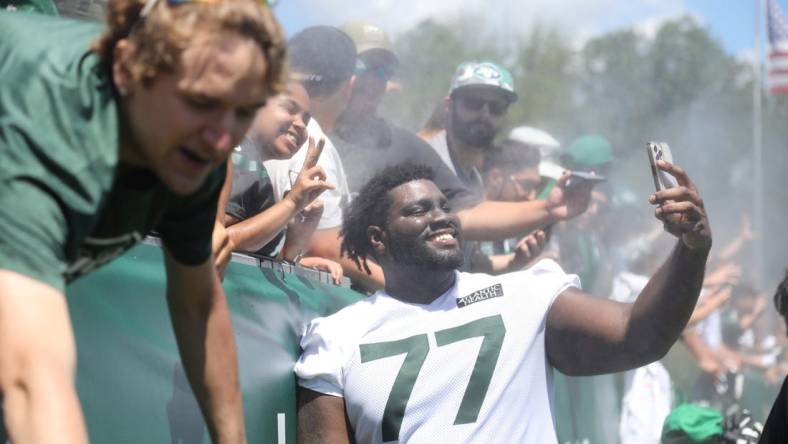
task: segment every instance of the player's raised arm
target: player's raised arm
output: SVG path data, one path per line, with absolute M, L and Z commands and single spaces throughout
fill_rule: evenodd
M 682 168 L 660 160 L 658 167 L 674 176 L 680 186 L 658 192 L 651 196 L 650 202 L 657 206 L 655 214 L 664 224 L 665 230 L 679 238 L 671 255 L 653 276 L 633 304 L 623 304 L 591 296 L 571 287 L 557 297 L 548 314 L 546 340 L 548 358 L 552 365 L 564 373 L 571 375 L 587 375 L 619 371 L 640 366 L 661 358 L 679 337 L 693 310 L 702 286 L 706 262 L 711 246 L 711 233 L 703 202 L 696 187 Z

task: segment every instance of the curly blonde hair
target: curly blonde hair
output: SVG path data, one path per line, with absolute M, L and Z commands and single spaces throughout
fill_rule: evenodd
M 159 0 L 144 18 L 139 17 L 144 5 L 144 0 L 109 0 L 107 7 L 107 29 L 91 47 L 100 57 L 103 68 L 111 72 L 114 49 L 119 40 L 126 38 L 135 46 L 134 54 L 125 64 L 124 68 L 135 79 L 148 86 L 159 73 L 172 71 L 176 68 L 180 55 L 194 37 L 199 34 L 227 32 L 237 33 L 254 41 L 262 50 L 267 62 L 265 85 L 271 94 L 276 94 L 284 90 L 285 72 L 285 39 L 281 28 L 269 7 L 256 0 L 204 0 L 181 3 L 170 7 L 167 0 Z

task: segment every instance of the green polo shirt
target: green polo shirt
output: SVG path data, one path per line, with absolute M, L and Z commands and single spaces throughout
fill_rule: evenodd
M 23 274 L 62 290 L 67 283 L 108 262 L 133 246 L 152 230 L 158 232 L 165 246 L 177 261 L 190 265 L 200 264 L 209 258 L 217 197 L 226 172 L 224 166 L 214 171 L 195 194 L 183 197 L 172 194 L 151 171 L 119 164 L 119 115 L 109 74 L 100 68 L 98 58 L 87 48 L 103 29 L 97 24 L 38 15 L 0 12 L 0 268 Z

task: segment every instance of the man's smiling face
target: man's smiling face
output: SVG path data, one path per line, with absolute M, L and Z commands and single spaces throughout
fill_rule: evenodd
M 419 266 L 432 271 L 456 269 L 462 265 L 463 259 L 461 248 L 461 232 L 460 223 L 455 214 L 451 212 L 446 198 L 430 180 L 418 180 L 405 183 L 389 191 L 388 196 L 391 202 L 384 227 L 386 254 L 392 261 L 405 265 Z

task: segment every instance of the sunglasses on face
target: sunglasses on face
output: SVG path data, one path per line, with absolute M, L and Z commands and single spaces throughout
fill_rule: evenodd
M 522 191 L 527 193 L 533 191 L 537 190 L 540 184 L 539 181 L 535 181 L 531 179 L 519 179 L 513 175 L 509 176 L 510 181 L 522 190 Z
M 509 106 L 508 101 L 496 100 L 490 100 L 474 96 L 462 96 L 460 99 L 464 107 L 473 111 L 480 111 L 483 107 L 486 104 L 491 115 L 499 116 L 505 113 Z
M 355 72 L 356 76 L 360 77 L 366 74 L 372 74 L 381 80 L 387 81 L 392 79 L 395 72 L 394 67 L 386 64 L 380 65 L 375 65 L 369 64 L 362 59 L 357 58 Z

